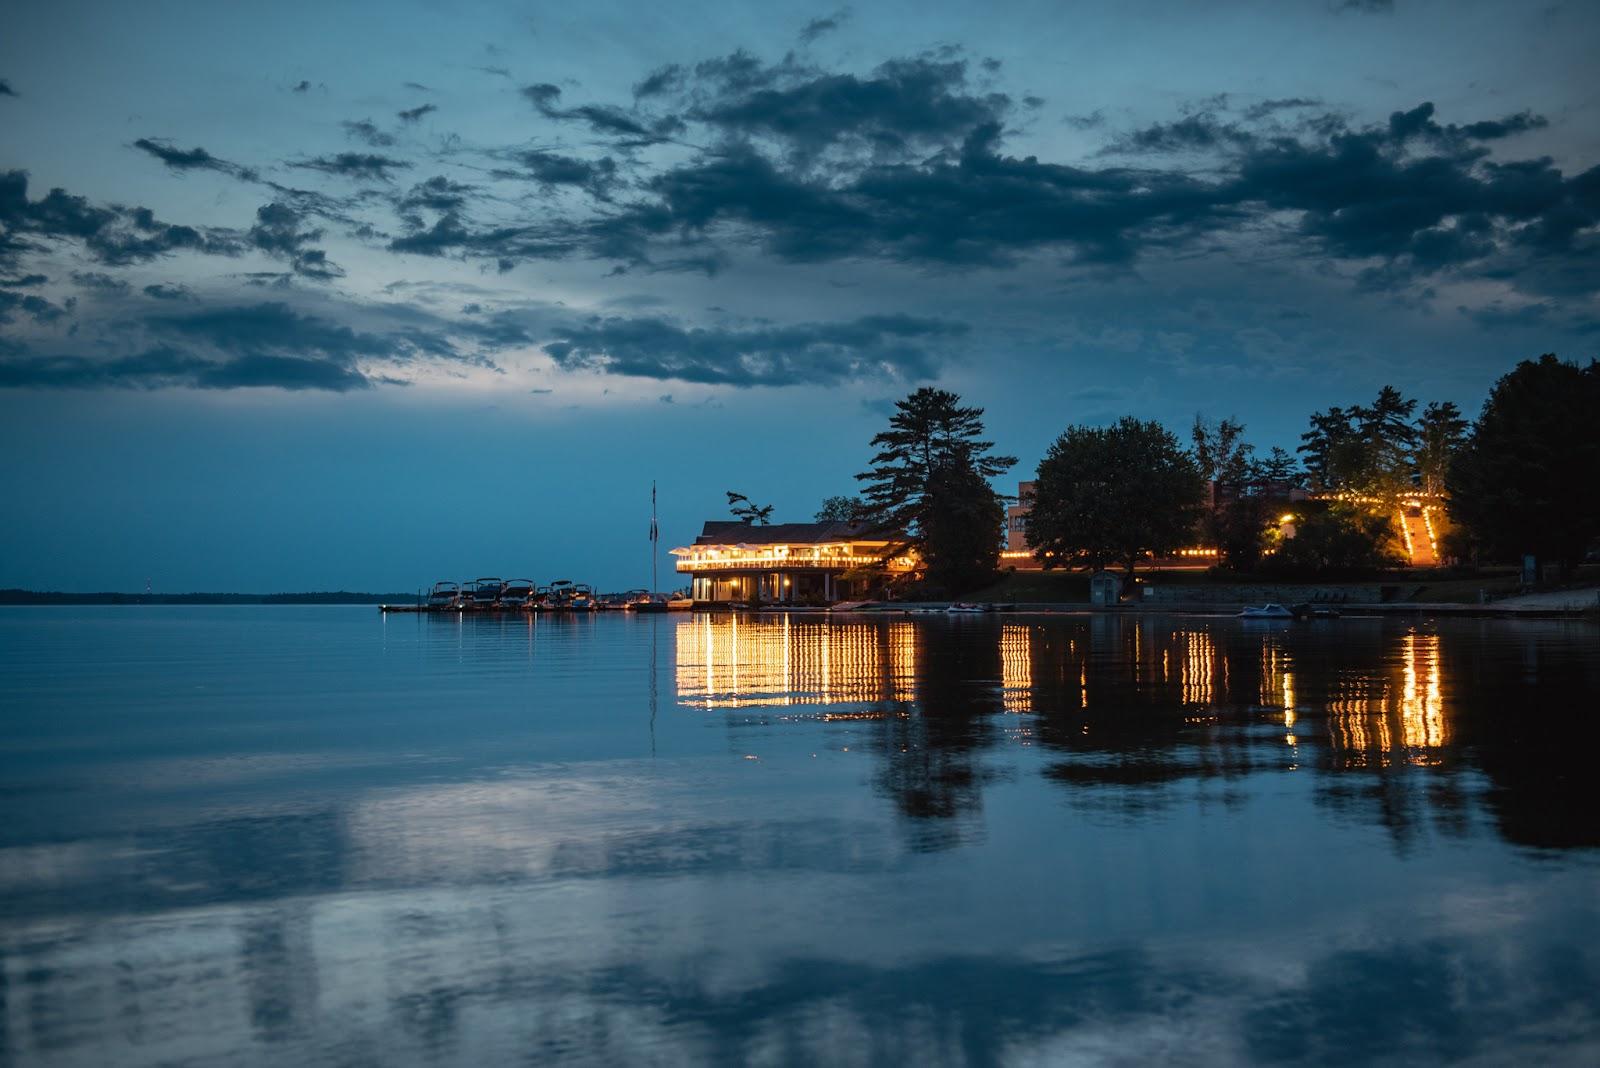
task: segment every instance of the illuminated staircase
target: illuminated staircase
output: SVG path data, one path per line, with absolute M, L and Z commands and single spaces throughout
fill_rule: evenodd
M 1405 543 L 1412 567 L 1435 567 L 1440 564 L 1429 522 L 1424 510 L 1418 509 L 1416 515 L 1409 514 L 1413 509 L 1401 509 L 1400 519 Z

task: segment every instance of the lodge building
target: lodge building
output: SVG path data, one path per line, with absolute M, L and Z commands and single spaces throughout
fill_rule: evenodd
M 697 604 L 737 603 L 814 604 L 882 597 L 887 579 L 913 573 L 920 564 L 913 550 L 899 548 L 903 538 L 861 523 L 829 522 L 756 525 L 738 521 L 707 521 L 693 545 L 671 549 L 677 572 L 691 575 L 691 595 Z

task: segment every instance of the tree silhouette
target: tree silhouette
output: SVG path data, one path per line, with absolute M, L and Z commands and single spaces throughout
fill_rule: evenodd
M 1547 354 L 1535 361 L 1524 361 L 1496 383 L 1467 441 L 1450 466 L 1447 480 L 1451 516 L 1466 526 L 1492 557 L 1508 560 L 1528 552 L 1570 568 L 1580 561 L 1587 546 L 1600 534 L 1600 495 L 1595 492 L 1596 473 L 1600 471 L 1600 363 L 1593 361 L 1583 368 Z
M 1138 560 L 1148 553 L 1167 554 L 1192 541 L 1204 497 L 1204 482 L 1191 456 L 1182 449 L 1176 437 L 1159 424 L 1126 417 L 1110 428 L 1072 426 L 1053 444 L 1038 469 L 1033 510 L 1029 518 L 1028 539 L 1044 567 L 1122 565 L 1130 582 Z
M 735 517 L 748 524 L 758 523 L 764 525 L 769 524 L 774 505 L 757 506 L 745 495 L 731 491 L 725 491 L 730 511 Z

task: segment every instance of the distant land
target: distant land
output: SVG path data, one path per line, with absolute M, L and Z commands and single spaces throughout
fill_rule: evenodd
M 209 593 L 201 592 L 176 594 L 103 592 L 77 593 L 15 589 L 0 589 L 0 606 L 39 605 L 280 605 L 413 603 L 417 596 L 415 591 L 400 593 L 377 593 L 338 591 L 265 594 L 251 593 Z

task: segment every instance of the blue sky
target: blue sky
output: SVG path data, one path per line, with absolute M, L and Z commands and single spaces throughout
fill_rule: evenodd
M 1025 475 L 1064 426 L 1137 414 L 1182 430 L 1197 412 L 1242 418 L 1259 446 L 1293 446 L 1310 410 L 1367 399 L 1384 383 L 1475 412 L 1494 377 L 1539 352 L 1589 358 L 1600 323 L 1596 222 L 1600 222 L 1600 12 L 1592 4 L 1284 3 L 713 5 L 14 3 L 0 48 L 0 485 L 11 508 L 0 538 L 0 585 L 72 589 L 398 589 L 492 572 L 638 586 L 648 577 L 648 484 L 660 482 L 664 541 L 684 543 L 734 488 L 801 520 L 828 494 L 850 491 L 891 400 L 931 381 L 986 407 L 992 433 Z

